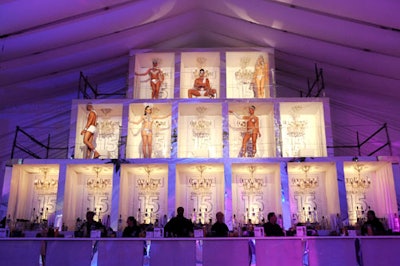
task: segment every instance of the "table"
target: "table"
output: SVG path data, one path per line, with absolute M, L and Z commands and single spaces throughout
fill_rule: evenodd
M 374 265 L 398 265 L 397 253 L 400 242 L 400 236 L 338 237 L 271 237 L 235 238 L 95 238 L 0 238 L 0 261 L 6 265 L 38 265 L 40 258 L 41 252 L 45 251 L 47 265 L 133 265 L 137 266 L 150 265 L 161 265 L 165 266 L 180 265 L 206 266 L 223 265 L 297 265 L 301 266 L 308 265 L 359 265 L 361 261 L 365 266 Z

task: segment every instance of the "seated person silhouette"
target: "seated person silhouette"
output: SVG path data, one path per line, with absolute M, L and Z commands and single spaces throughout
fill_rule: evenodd
M 215 98 L 216 94 L 216 90 L 211 88 L 209 80 L 206 76 L 205 78 L 205 73 L 204 69 L 200 69 L 199 73 L 199 77 L 195 79 L 194 83 L 193 88 L 188 90 L 188 98 L 193 98 L 193 96 L 198 96 L 196 97 L 203 96 L 207 96 L 211 98 Z
M 269 212 L 267 218 L 268 218 L 268 222 L 263 224 L 265 236 L 284 236 L 284 232 L 283 230 L 277 222 L 277 217 L 275 213 L 273 212 Z
M 191 220 L 188 219 L 184 217 L 184 208 L 182 207 L 178 207 L 177 210 L 177 215 L 174 217 L 165 225 L 164 230 L 165 236 L 170 237 L 170 236 L 175 237 L 193 237 L 194 227 L 192 223 Z
M 211 232 L 212 236 L 217 237 L 227 237 L 229 233 L 229 229 L 225 223 L 224 220 L 224 214 L 221 212 L 217 212 L 216 214 L 216 218 L 217 222 L 212 225 Z
M 127 226 L 123 231 L 122 237 L 139 237 L 140 232 L 141 230 L 137 223 L 137 221 L 133 216 L 129 216 L 127 219 Z
M 88 211 L 86 214 L 86 222 L 82 224 L 80 228 L 78 228 L 78 232 L 81 232 L 80 236 L 87 237 L 91 237 L 91 232 L 95 230 L 100 230 L 101 234 L 101 237 L 106 237 L 107 235 L 106 229 L 104 225 L 100 222 L 94 220 L 95 212 L 91 211 Z
M 384 226 L 376 216 L 375 212 L 373 210 L 369 210 L 367 213 L 367 221 L 362 225 L 361 230 L 361 234 L 364 235 L 385 235 L 386 233 Z

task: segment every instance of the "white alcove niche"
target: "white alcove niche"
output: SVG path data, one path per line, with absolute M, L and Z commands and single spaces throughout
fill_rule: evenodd
M 128 165 L 124 164 L 121 168 L 120 190 L 119 203 L 119 209 L 118 214 L 124 222 L 128 216 L 134 216 L 138 222 L 147 224 L 155 222 L 157 218 L 160 223 L 163 218 L 168 212 L 168 164 L 142 164 Z
M 240 99 L 249 98 L 269 98 L 274 97 L 274 62 L 272 48 L 271 50 L 259 51 L 238 51 L 226 52 L 226 94 L 227 98 L 236 98 Z M 258 95 L 258 94 L 257 86 L 263 87 L 264 95 Z M 264 65 L 257 64 L 258 61 L 263 61 Z
M 12 221 L 23 220 L 33 223 L 39 223 L 45 220 L 50 224 L 54 224 L 55 220 L 56 205 L 58 188 L 59 170 L 59 164 L 25 164 L 23 165 L 14 165 L 13 168 L 10 189 L 10 194 L 7 211 L 7 216 L 9 215 Z
M 144 114 L 144 110 L 146 106 L 151 106 L 153 110 L 152 113 L 152 154 L 151 158 L 169 158 L 171 151 L 171 104 L 154 103 L 148 103 L 133 103 L 129 105 L 128 133 L 127 135 L 126 156 L 128 158 L 143 158 L 142 144 L 143 146 L 142 137 L 142 123 L 138 124 L 132 123 L 140 121 L 140 120 Z
M 106 222 L 111 213 L 112 199 L 113 175 L 113 165 L 109 164 L 105 165 L 101 164 L 79 164 L 75 165 L 68 165 L 67 168 L 63 207 L 63 220 L 66 226 L 71 229 L 75 228 L 77 217 L 82 220 L 86 219 L 86 211 L 95 211 L 95 220 L 100 220 Z
M 336 215 L 340 212 L 339 195 L 336 166 L 334 162 L 290 162 L 287 167 L 288 169 L 288 178 L 290 205 L 290 212 L 292 225 L 299 223 L 320 223 L 324 219 L 328 224 L 329 229 L 335 230 L 335 221 Z
M 180 103 L 178 113 L 178 158 L 222 158 L 223 156 L 222 121 L 222 107 L 221 103 Z
M 215 215 L 218 211 L 225 212 L 225 195 L 224 191 L 225 187 L 224 176 L 224 164 L 197 163 L 193 163 L 191 164 L 177 164 L 176 169 L 175 191 L 176 195 L 175 209 L 180 206 L 184 207 L 186 217 L 198 222 L 200 220 L 203 224 L 208 223 L 211 218 L 215 223 Z
M 324 110 L 322 102 L 283 102 L 279 104 L 280 114 L 281 132 L 282 154 L 283 157 L 322 157 L 327 156 L 327 149 L 325 127 Z
M 220 92 L 220 52 L 182 52 L 181 55 L 180 83 L 180 98 L 188 98 L 188 90 L 193 88 L 194 80 L 199 77 L 199 73 L 200 69 L 204 69 L 205 73 L 205 77 L 209 79 L 210 84 L 211 88 L 216 90 L 216 98 L 219 98 Z
M 234 215 L 237 223 L 247 224 L 249 219 L 254 224 L 262 223 L 263 218 L 266 222 L 268 212 L 275 212 L 277 216 L 282 214 L 280 167 L 280 163 L 268 163 L 240 164 L 236 163 L 232 165 L 232 216 Z
M 96 130 L 94 134 L 94 144 L 96 151 L 100 153 L 100 159 L 116 159 L 119 155 L 119 144 L 121 135 L 123 104 L 121 103 L 105 103 L 97 102 L 92 104 L 97 114 L 97 123 Z M 87 103 L 80 103 L 76 105 L 77 111 L 76 123 L 75 140 L 74 158 L 79 159 L 85 158 L 87 148 L 83 141 L 83 135 L 81 135 L 81 131 L 86 127 L 88 112 L 86 108 Z
M 373 210 L 378 218 L 382 219 L 382 223 L 390 229 L 398 231 L 398 214 L 395 187 L 391 162 L 373 162 L 353 161 L 351 162 L 344 162 L 344 168 L 345 182 L 349 222 L 352 225 L 356 225 L 358 222 L 363 223 L 366 219 L 368 210 Z
M 259 118 L 259 128 L 261 135 L 257 137 L 256 154 L 253 156 L 257 158 L 270 157 L 276 157 L 276 141 L 274 125 L 274 110 L 273 103 L 266 103 L 257 102 L 253 103 L 229 103 L 229 109 L 237 114 L 239 118 L 229 112 L 229 157 L 233 158 L 242 156 L 241 150 L 243 138 L 247 130 L 247 126 L 246 120 L 241 118 L 249 115 L 249 108 L 252 106 L 256 107 L 254 115 Z M 252 141 L 251 137 L 246 146 L 246 154 L 252 154 Z
M 128 81 L 130 85 L 130 90 L 133 90 L 133 99 L 151 99 L 152 95 L 151 81 L 149 75 L 141 76 L 135 75 L 135 72 L 140 74 L 145 73 L 151 68 L 153 67 L 153 60 L 158 61 L 158 67 L 162 72 L 163 78 L 164 78 L 161 84 L 158 99 L 170 99 L 174 98 L 175 63 L 175 53 L 146 53 L 142 51 L 132 51 L 131 54 L 130 61 L 129 76 Z

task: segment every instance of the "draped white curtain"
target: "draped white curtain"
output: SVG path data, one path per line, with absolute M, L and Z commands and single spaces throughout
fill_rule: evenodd
M 9 203 L 8 213 L 12 219 L 30 219 L 31 214 L 31 210 L 33 210 L 33 202 L 34 194 L 33 181 L 33 177 L 29 174 L 25 172 L 21 166 L 15 166 L 11 183 Z
M 326 194 L 327 206 L 327 212 L 326 214 L 331 217 L 336 215 L 336 214 L 340 213 L 339 194 L 336 166 L 335 163 L 329 163 L 329 164 L 326 168 L 326 170 L 325 175 L 326 173 L 325 186 L 324 193 Z
M 66 226 L 67 225 L 69 229 L 74 230 L 75 223 L 77 218 L 80 217 L 81 219 L 84 218 L 84 211 L 82 207 L 83 195 L 84 195 L 82 187 L 84 182 L 79 177 L 74 171 L 68 171 L 68 175 L 66 179 L 65 188 L 64 200 L 63 213 L 63 220 Z
M 393 223 L 392 219 L 394 214 L 397 214 L 397 204 L 394 184 L 393 173 L 392 168 L 390 163 L 385 162 L 383 163 L 379 163 L 381 166 L 373 173 L 372 178 L 372 185 L 371 189 L 367 192 L 367 199 L 372 198 L 373 207 L 378 218 L 384 218 L 388 219 L 388 224 L 389 228 L 393 228 Z

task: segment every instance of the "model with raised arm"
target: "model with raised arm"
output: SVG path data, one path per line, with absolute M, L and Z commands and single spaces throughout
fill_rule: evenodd
M 246 121 L 246 132 L 244 133 L 240 155 L 240 157 L 246 157 L 246 153 L 247 143 L 251 138 L 252 142 L 252 153 L 247 155 L 249 156 L 247 157 L 254 157 L 256 153 L 257 139 L 257 138 L 262 136 L 261 135 L 259 128 L 259 118 L 255 115 L 255 111 L 256 107 L 253 105 L 249 107 L 248 112 L 249 110 L 249 115 L 240 116 L 235 112 L 229 109 L 229 113 L 232 113 L 236 118 L 241 119 Z
M 146 158 L 151 158 L 152 154 L 152 141 L 153 133 L 152 129 L 154 120 L 159 119 L 163 119 L 168 117 L 172 114 L 168 114 L 163 116 L 158 116 L 152 115 L 153 108 L 152 105 L 146 105 L 145 109 L 144 110 L 144 115 L 137 121 L 129 121 L 134 124 L 138 124 L 142 123 L 141 133 L 142 139 L 142 149 L 143 157 Z
M 159 97 L 160 89 L 161 85 L 164 80 L 164 75 L 162 71 L 158 66 L 158 62 L 157 60 L 153 60 L 152 65 L 153 63 L 153 67 L 148 69 L 147 71 L 143 73 L 139 73 L 135 72 L 135 75 L 140 76 L 144 76 L 149 75 L 150 79 L 150 84 L 152 91 L 151 99 L 158 99 Z

